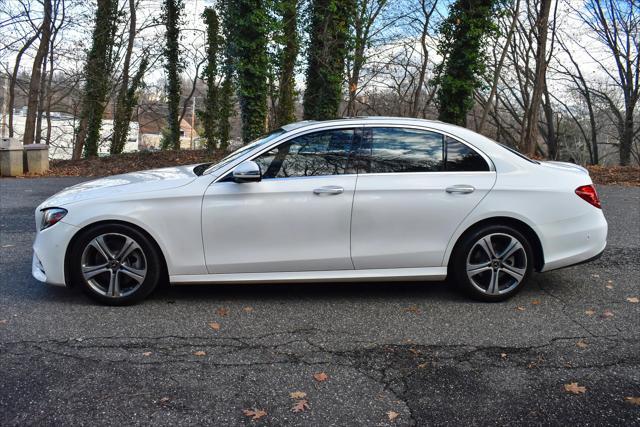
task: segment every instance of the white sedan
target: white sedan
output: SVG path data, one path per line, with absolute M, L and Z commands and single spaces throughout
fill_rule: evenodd
M 35 279 L 52 284 L 79 287 L 101 303 L 121 305 L 138 301 L 149 295 L 161 280 L 174 284 L 348 281 L 443 280 L 449 276 L 473 297 L 487 301 L 502 301 L 520 290 L 534 271 L 544 272 L 597 258 L 606 246 L 607 227 L 598 196 L 586 169 L 567 163 L 533 161 L 512 150 L 467 129 L 438 122 L 414 119 L 374 117 L 290 124 L 234 152 L 219 163 L 152 170 L 102 178 L 70 187 L 44 201 L 36 210 L 37 235 L 35 239 L 32 272 Z

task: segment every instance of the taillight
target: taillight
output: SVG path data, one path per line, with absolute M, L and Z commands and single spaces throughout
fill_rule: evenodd
M 581 186 L 576 189 L 575 192 L 581 198 L 597 208 L 601 208 L 601 203 L 598 196 L 596 189 L 593 185 L 584 185 L 586 186 Z

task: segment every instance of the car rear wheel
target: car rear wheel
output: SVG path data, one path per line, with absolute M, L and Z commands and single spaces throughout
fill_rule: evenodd
M 533 263 L 532 248 L 525 236 L 517 230 L 508 226 L 493 225 L 481 228 L 465 236 L 455 251 L 451 272 L 457 284 L 461 286 L 469 295 L 475 299 L 492 302 L 505 300 L 517 293 L 526 283 L 531 274 Z
M 134 303 L 143 299 L 151 293 L 156 287 L 162 274 L 160 257 L 154 244 L 142 233 L 134 228 L 120 224 L 108 224 L 95 227 L 83 233 L 77 241 L 71 252 L 70 272 L 75 283 L 79 283 L 84 292 L 97 301 L 111 305 L 124 305 Z

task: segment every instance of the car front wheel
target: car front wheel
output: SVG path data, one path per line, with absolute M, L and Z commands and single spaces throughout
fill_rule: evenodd
M 124 305 L 134 303 L 141 300 L 150 294 L 158 284 L 161 274 L 161 261 L 156 248 L 144 234 L 132 227 L 121 224 L 105 224 L 90 229 L 81 235 L 72 249 L 70 262 L 72 279 L 75 283 L 79 283 L 84 291 L 93 299 L 105 304 L 114 305 Z
M 532 271 L 533 259 L 531 246 L 525 236 L 517 230 L 508 226 L 493 225 L 481 228 L 465 236 L 455 252 L 451 272 L 456 282 L 474 299 L 493 302 L 506 300 L 517 292 L 525 285 Z

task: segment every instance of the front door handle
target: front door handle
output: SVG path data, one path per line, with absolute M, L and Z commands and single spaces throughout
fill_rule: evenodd
M 455 186 L 448 187 L 444 190 L 448 193 L 468 194 L 474 192 L 475 190 L 474 186 L 468 185 L 453 185 Z
M 339 186 L 325 186 L 323 187 L 317 188 L 313 190 L 313 193 L 317 195 L 336 195 L 340 194 L 344 192 L 344 188 L 343 188 Z

